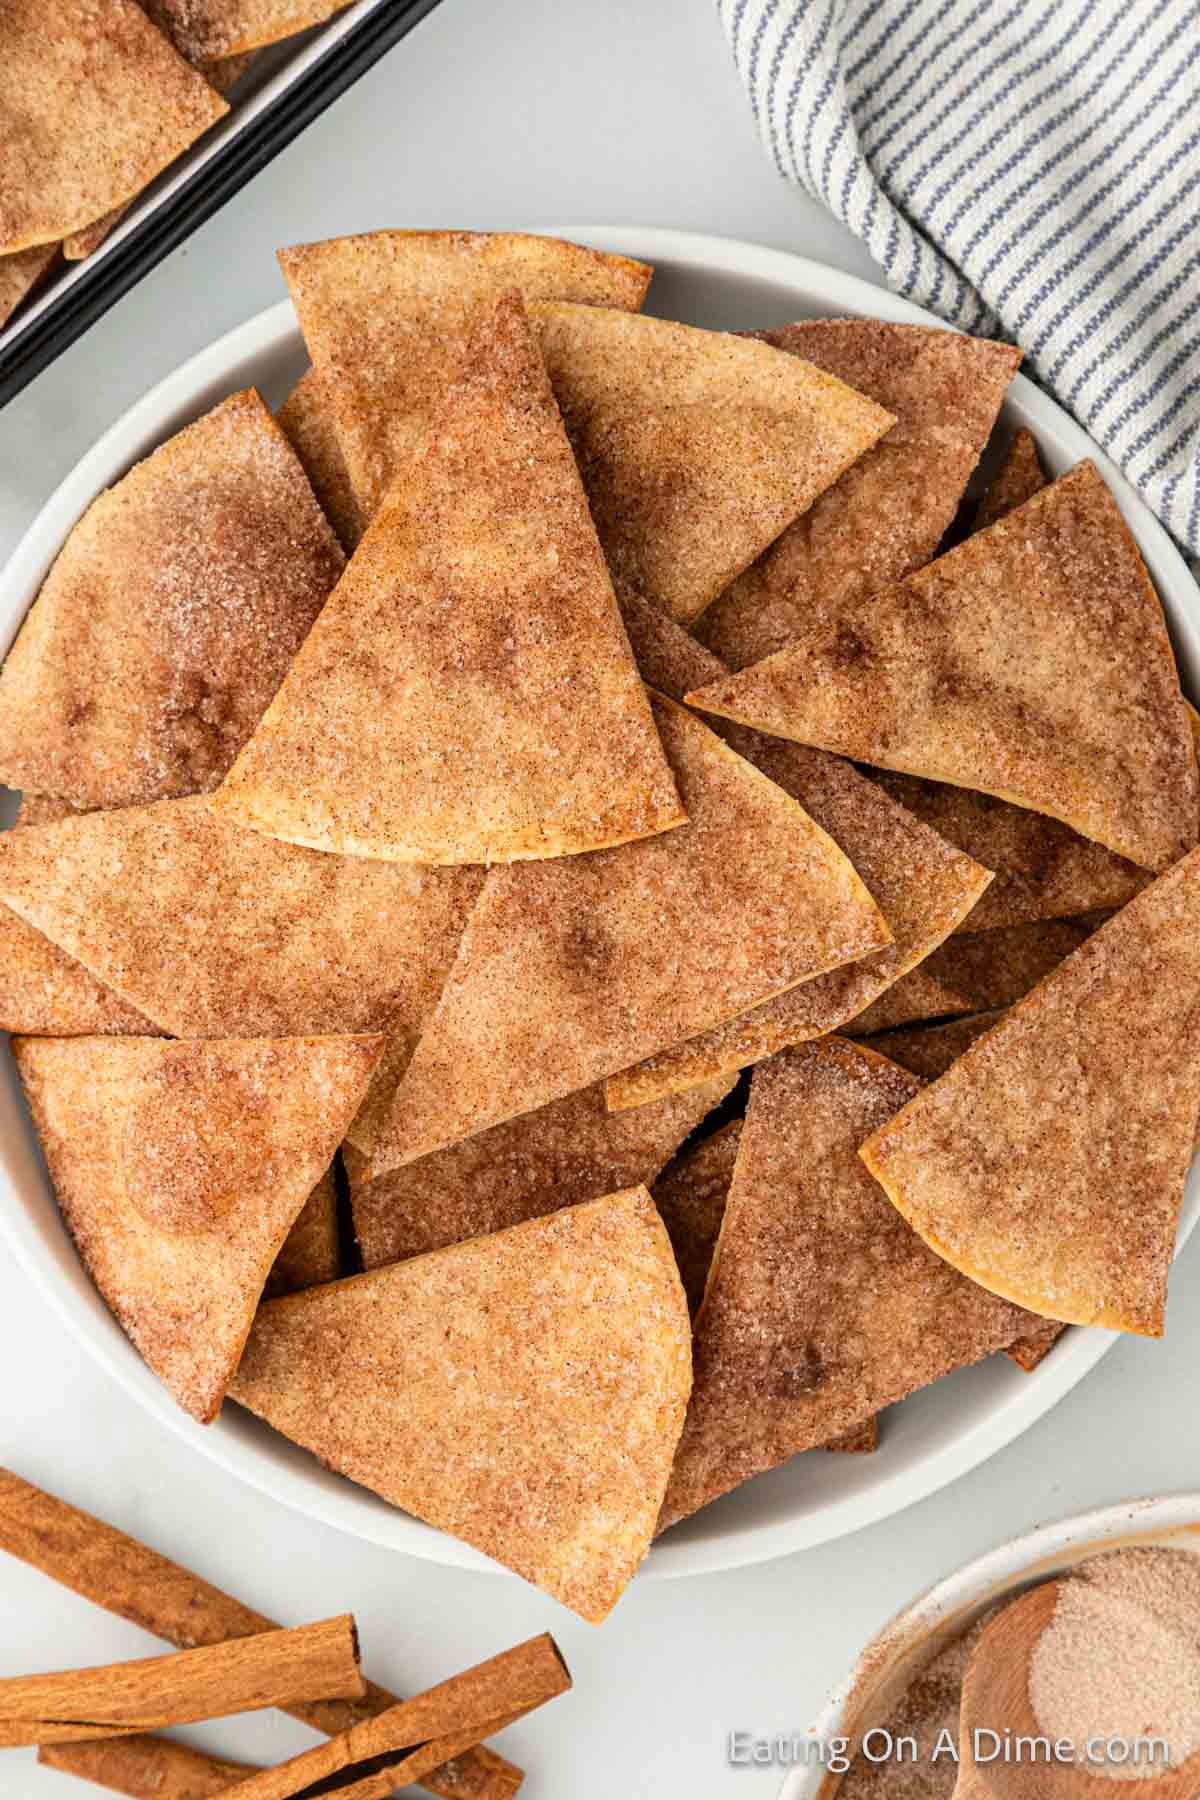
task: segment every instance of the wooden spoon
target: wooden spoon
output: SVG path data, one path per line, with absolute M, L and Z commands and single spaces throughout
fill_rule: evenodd
M 1038 1642 L 1053 1618 L 1064 1582 L 1053 1580 L 1037 1586 L 1003 1609 L 983 1632 L 971 1658 L 963 1684 L 959 1738 L 959 1771 L 953 1800 L 1115 1800 L 1135 1790 L 1139 1800 L 1192 1800 L 1200 1796 L 1200 1751 L 1173 1770 L 1157 1766 L 1154 1774 L 1134 1784 L 1114 1782 L 1112 1777 L 1090 1771 L 1086 1763 L 1033 1760 L 1030 1748 L 1018 1760 L 1015 1741 L 1020 1738 L 1048 1739 L 1036 1718 L 1029 1699 L 1029 1671 Z M 977 1732 L 998 1734 L 1001 1746 L 995 1760 L 976 1763 L 973 1753 Z M 995 1737 L 981 1738 L 989 1752 L 997 1748 Z M 1004 1760 L 1004 1744 L 1012 1745 L 1010 1760 Z M 1106 1645 L 1097 1645 L 1097 1656 L 1107 1655 Z

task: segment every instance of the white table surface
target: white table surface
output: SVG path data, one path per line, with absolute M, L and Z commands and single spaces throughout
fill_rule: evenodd
M 144 1417 L 90 1361 L 11 1267 L 0 1267 L 0 1462 L 144 1538 L 274 1617 L 295 1622 L 353 1608 L 360 1620 L 370 1673 L 401 1692 L 415 1691 L 530 1633 L 553 1629 L 577 1678 L 575 1693 L 505 1735 L 502 1748 L 528 1768 L 528 1800 L 613 1800 L 613 1796 L 774 1795 L 780 1772 L 728 1767 L 724 1739 L 733 1728 L 767 1734 L 805 1727 L 865 1639 L 914 1593 L 970 1557 L 1034 1523 L 1103 1502 L 1200 1486 L 1194 1385 L 1200 1361 L 1200 1247 L 1176 1269 L 1166 1342 L 1122 1341 L 1090 1379 L 1018 1443 L 940 1495 L 844 1542 L 760 1567 L 681 1582 L 637 1581 L 603 1629 L 587 1627 L 514 1578 L 459 1573 L 386 1553 L 309 1522 L 243 1486 Z M 775 176 L 760 149 L 712 7 L 694 0 L 445 0 L 439 10 L 0 416 L 0 559 L 7 555 L 45 497 L 96 437 L 157 379 L 217 335 L 283 295 L 274 246 L 383 225 L 535 226 L 553 221 L 636 222 L 715 232 L 797 250 L 871 277 L 872 265 L 849 236 Z M 0 1555 L 0 1675 L 149 1654 L 150 1640 Z M 266 1761 L 306 1745 L 310 1735 L 273 1714 L 181 1734 L 231 1755 Z M 29 1751 L 0 1756 L 0 1795 L 71 1799 L 79 1783 L 29 1766 Z

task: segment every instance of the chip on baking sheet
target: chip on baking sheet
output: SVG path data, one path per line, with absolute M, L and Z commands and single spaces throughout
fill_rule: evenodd
M 143 0 L 149 13 L 190 61 L 221 60 L 274 43 L 323 22 L 345 8 L 350 0 Z
M 520 234 L 443 231 L 383 231 L 286 248 L 278 256 L 314 366 L 318 369 L 334 417 L 351 482 L 365 521 L 370 518 L 402 462 L 420 445 L 432 414 L 462 367 L 467 337 L 478 313 L 514 286 L 527 298 L 550 297 L 636 310 L 642 303 L 652 272 L 647 265 L 554 238 Z
M 1055 919 L 979 933 L 959 934 L 948 939 L 850 1022 L 847 1031 L 858 1038 L 912 1023 L 1003 1008 L 1020 999 L 1071 955 L 1110 915 L 1101 913 L 1074 919 Z
M 241 825 L 320 850 L 410 863 L 483 864 L 579 854 L 652 836 L 687 822 L 627 638 L 566 434 L 519 294 L 512 291 L 477 321 L 460 377 L 439 409 L 427 443 L 399 472 L 338 585 L 257 729 L 212 801 L 219 813 Z
M 1160 602 L 1117 505 L 1091 463 L 1085 461 L 1027 503 L 895 587 L 858 602 L 815 604 L 801 634 L 785 650 L 735 675 L 720 678 L 688 698 L 701 708 L 866 762 L 979 790 L 1050 815 L 1143 867 L 1162 870 L 1196 843 L 1199 805 L 1196 757 Z
M 720 1072 L 745 1067 L 787 1045 L 843 1026 L 947 936 L 984 894 L 990 873 L 893 803 L 881 804 L 880 790 L 841 758 L 762 737 L 739 726 L 716 726 L 720 734 L 809 811 L 849 857 L 878 904 L 894 937 L 890 945 L 659 1053 L 610 1079 L 607 1100 L 614 1109 L 642 1104 Z M 674 695 L 719 673 L 721 664 L 680 627 L 640 599 L 626 605 L 625 617 L 636 659 L 650 684 Z
M 201 791 L 220 780 L 257 724 L 342 570 L 344 558 L 294 453 L 255 390 L 235 394 L 160 447 L 90 506 L 60 551 L 0 671 L 0 780 L 91 806 L 123 806 Z
M 231 1393 L 240 1402 L 339 1472 L 502 1562 L 595 1624 L 606 1617 L 645 1554 L 662 1499 L 691 1384 L 690 1330 L 685 1299 L 665 1230 L 645 1189 L 634 1188 L 261 1308 Z
M 0 255 L 0 329 L 4 326 L 20 304 L 50 270 L 60 251 L 56 242 L 32 247 L 24 251 Z
M 366 1158 L 349 1143 L 345 1150 L 354 1225 L 365 1268 L 369 1269 L 509 1227 L 565 1206 L 600 1197 L 625 1187 L 652 1184 L 683 1142 L 731 1090 L 736 1077 L 725 1077 L 630 1114 L 611 1114 L 606 1107 L 602 1082 L 369 1181 Z
M 66 1040 L 17 1038 L 12 1046 L 64 1220 L 92 1278 L 124 1331 L 179 1404 L 205 1424 L 215 1418 L 246 1338 L 265 1282 L 293 1222 L 331 1158 L 361 1096 L 382 1044 L 376 1037 L 169 1042 L 159 1039 L 82 1038 Z
M 163 1029 L 178 1038 L 387 1030 L 413 1044 L 434 1007 L 484 876 L 476 869 L 438 870 L 327 856 L 240 829 L 215 817 L 204 796 L 65 819 L 55 824 L 0 834 L 0 899 Z
M 313 489 L 345 552 L 351 553 L 362 536 L 364 521 L 354 494 L 322 378 L 316 368 L 309 368 L 288 396 L 277 415 L 277 421 L 298 456 Z
M 6 0 L 0 11 L 0 167 L 5 172 L 0 194 L 0 255 L 59 240 L 132 198 L 228 110 L 225 102 L 179 55 L 134 0 L 107 0 L 101 9 L 88 0 L 59 0 L 49 9 L 42 0 Z
M 716 600 L 697 627 L 699 637 L 730 667 L 739 670 L 783 648 L 804 626 L 813 603 L 857 599 L 893 584 L 930 561 L 953 520 L 1022 353 L 1014 347 L 945 330 L 869 319 L 810 320 L 755 336 L 841 379 L 894 414 L 898 422 Z
M 554 390 L 570 433 L 618 597 L 638 593 L 681 622 L 696 619 L 728 583 L 894 424 L 892 414 L 823 371 L 753 339 L 600 308 L 542 302 L 530 307 Z
M 716 1258 L 695 1328 L 693 1394 L 660 1521 L 663 1529 L 749 1478 L 856 1427 L 882 1407 L 1013 1340 L 1028 1316 L 960 1275 L 930 1250 L 896 1213 L 857 1155 L 859 1143 L 918 1092 L 916 1078 L 842 1039 L 830 1038 L 788 1049 L 757 1068 Z
M 974 520 L 973 529 L 977 531 L 985 529 L 1023 504 L 1047 484 L 1033 435 L 1028 430 L 1018 430 L 994 479 L 984 495 Z
M 276 1256 L 263 1291 L 264 1298 L 270 1299 L 336 1280 L 340 1272 L 336 1182 L 332 1166 L 319 1179 L 294 1221 Z
M 682 708 L 656 697 L 653 709 L 690 823 L 617 850 L 491 870 L 433 1017 L 413 1055 L 373 1147 L 374 1176 L 575 1091 L 649 1053 L 890 941 L 886 924 L 850 862 L 801 807 Z
M 1184 858 L 1095 933 L 944 1074 L 862 1144 L 863 1162 L 884 1186 L 899 1211 L 941 1255 L 983 1285 L 1051 1318 L 1156 1336 L 1162 1334 L 1169 1265 L 1200 1112 L 1200 850 Z

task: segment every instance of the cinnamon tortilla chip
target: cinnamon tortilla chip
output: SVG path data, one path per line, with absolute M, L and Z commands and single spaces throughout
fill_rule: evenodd
M 144 0 L 147 10 L 184 56 L 195 63 L 224 59 L 274 43 L 327 20 L 346 6 L 349 0 Z
M 653 709 L 690 823 L 617 850 L 491 870 L 435 1012 L 409 1064 L 373 1150 L 375 1176 L 592 1083 L 642 1057 L 886 943 L 890 933 L 850 862 L 801 807 L 681 708 L 657 698 Z
M 263 1298 L 270 1299 L 333 1281 L 340 1273 L 336 1180 L 332 1166 L 325 1171 L 301 1208 L 276 1256 L 263 1291 Z
M 1003 1008 L 969 1015 L 937 1024 L 922 1024 L 881 1031 L 858 1040 L 864 1048 L 870 1050 L 927 1081 L 933 1080 L 945 1073 L 976 1039 L 1004 1017 Z
M 1005 1354 L 1027 1373 L 1032 1373 L 1041 1364 L 1068 1327 L 1056 1321 L 1046 1320 L 1005 1348 Z
M 608 1113 L 600 1083 L 370 1181 L 367 1177 L 367 1158 L 350 1146 L 345 1150 L 356 1234 L 366 1269 L 432 1251 L 631 1186 L 652 1184 L 682 1142 L 732 1089 L 735 1079 L 730 1076 L 626 1116 Z
M 567 438 L 519 294 L 512 292 L 479 319 L 460 379 L 439 411 L 428 443 L 396 478 L 347 570 L 259 725 L 212 802 L 222 816 L 279 838 L 344 855 L 433 864 L 508 862 L 591 852 L 681 826 L 686 821 L 634 662 Z
M 697 1145 L 682 1152 L 651 1186 L 652 1196 L 669 1235 L 692 1315 L 700 1306 L 718 1237 L 740 1144 L 743 1120 L 734 1119 Z
M 262 1307 L 231 1391 L 236 1399 L 333 1468 L 494 1557 L 594 1623 L 604 1620 L 648 1548 L 684 1415 L 691 1378 L 688 1312 L 667 1237 L 644 1188 L 561 1210 L 503 1231 Z
M 751 561 L 895 423 L 891 413 L 821 370 L 752 339 L 595 307 L 543 302 L 530 307 L 554 390 L 570 433 L 618 596 L 637 593 L 680 621 L 693 621 Z
M 145 1038 L 15 1039 L 13 1049 L 65 1223 L 89 1272 L 122 1328 L 180 1405 L 205 1424 L 215 1418 L 246 1339 L 262 1289 L 290 1227 L 332 1155 L 365 1086 L 381 1045 L 377 1037 L 173 1042 Z
M 891 945 L 790 991 L 697 1037 L 669 1047 L 609 1080 L 608 1103 L 614 1109 L 641 1104 L 721 1072 L 747 1066 L 789 1044 L 841 1027 L 870 1004 L 947 936 L 986 890 L 990 873 L 892 803 L 881 805 L 879 789 L 839 757 L 762 737 L 741 727 L 717 725 L 721 736 L 798 801 L 850 858 L 878 904 L 894 937 Z M 648 682 L 674 695 L 711 677 L 722 666 L 678 626 L 642 601 L 633 601 L 624 612 L 635 656 Z
M 982 1284 L 1050 1318 L 1158 1336 L 1162 1333 L 1168 1272 L 1200 1108 L 1200 854 L 1193 852 L 1120 911 L 898 1116 L 863 1144 L 862 1158 L 906 1218 L 941 1255 Z
M 1006 389 L 1020 361 L 1019 349 L 945 330 L 865 319 L 811 320 L 755 336 L 834 375 L 896 415 L 897 424 L 720 596 L 698 626 L 698 635 L 730 668 L 741 669 L 782 648 L 803 629 L 813 603 L 857 599 L 894 584 L 930 560 L 954 519 L 968 481 L 989 436 Z
M 56 823 L 62 819 L 77 816 L 94 809 L 77 805 L 60 797 L 26 792 L 21 797 L 16 822 L 20 826 Z
M 994 881 L 956 928 L 959 933 L 982 932 L 1123 905 L 1153 879 L 1146 871 L 1053 818 L 984 793 L 891 771 L 876 771 L 873 777 L 890 796 L 942 837 L 996 872 Z
M 814 604 L 802 634 L 780 653 L 688 697 L 701 708 L 860 760 L 982 791 L 1049 815 L 1141 866 L 1163 869 L 1196 843 L 1199 811 L 1196 758 L 1162 610 L 1123 517 L 1092 464 L 1085 462 L 997 523 L 889 590 L 849 604 Z
M 258 723 L 340 572 L 344 559 L 292 450 L 254 389 L 233 396 L 170 440 L 94 502 L 68 537 L 0 672 L 0 779 L 94 807 L 136 804 L 213 787 Z
M 388 1030 L 413 1044 L 432 1011 L 483 879 L 479 870 L 435 870 L 322 855 L 233 827 L 214 816 L 203 797 L 83 816 L 0 835 L 0 898 L 164 1030 L 182 1038 Z
M 981 501 L 974 523 L 974 531 L 983 530 L 1022 505 L 1048 484 L 1041 465 L 1035 440 L 1028 430 L 1019 430 L 1015 435 L 997 475 Z
M 0 162 L 5 178 L 0 193 L 0 255 L 58 241 L 129 200 L 228 110 L 224 100 L 185 62 L 134 0 L 106 0 L 102 9 L 87 0 L 58 0 L 51 10 L 40 0 L 7 0 L 0 17 Z
M 142 1035 L 154 1032 L 155 1026 L 133 1006 L 106 987 L 83 966 L 6 906 L 0 906 L 0 1030 L 35 1036 L 68 1037 L 111 1034 Z
M 715 1263 L 695 1326 L 693 1394 L 660 1521 L 663 1529 L 749 1478 L 854 1428 L 880 1408 L 1005 1345 L 1028 1321 L 1023 1313 L 958 1274 L 930 1251 L 895 1212 L 856 1154 L 864 1137 L 913 1097 L 917 1079 L 842 1039 L 830 1038 L 789 1049 L 757 1068 Z
M 952 936 L 852 1021 L 849 1029 L 856 1038 L 923 1020 L 975 1013 L 1006 1007 L 1025 995 L 1079 947 L 1109 915 L 1095 914 L 1080 918 L 1041 921 L 1000 930 Z
M 19 252 L 0 255 L 0 329 L 4 326 L 20 304 L 37 286 L 53 265 L 59 253 L 59 245 L 52 242 Z
M 477 315 L 514 287 L 527 298 L 552 297 L 635 310 L 641 305 L 652 272 L 646 265 L 557 239 L 511 233 L 384 231 L 287 248 L 278 256 L 312 360 L 333 413 L 351 483 L 365 521 L 370 518 L 399 467 L 423 439 L 430 416 L 461 369 L 468 335 Z
M 879 1421 L 877 1415 L 869 1419 L 829 1442 L 822 1448 L 831 1452 L 858 1454 L 874 1454 L 879 1448 Z
M 349 554 L 357 545 L 366 526 L 351 485 L 322 378 L 317 370 L 311 367 L 296 385 L 277 414 L 277 420 L 299 458 L 314 491 L 344 550 Z

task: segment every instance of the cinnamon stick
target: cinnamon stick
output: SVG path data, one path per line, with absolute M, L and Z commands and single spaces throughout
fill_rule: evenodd
M 274 1768 L 260 1771 L 229 1791 L 229 1800 L 312 1800 L 336 1794 L 338 1800 L 382 1800 L 397 1786 L 410 1784 L 450 1756 L 456 1754 L 571 1688 L 571 1677 L 553 1639 L 546 1633 L 499 1655 Z
M 0 1547 L 109 1611 L 184 1649 L 278 1630 L 276 1624 L 157 1552 L 4 1469 L 0 1469 Z M 442 1800 L 511 1800 L 523 1780 L 523 1771 L 484 1747 L 447 1760 L 423 1778 L 423 1785 Z M 289 1703 L 283 1710 L 318 1731 L 333 1737 L 396 1706 L 398 1697 L 369 1681 L 362 1699 Z
M 250 1765 L 213 1757 L 163 1737 L 137 1735 L 128 1737 L 61 1745 L 42 1745 L 38 1762 L 137 1800 L 210 1800 L 256 1772 Z
M 110 1737 L 220 1717 L 319 1696 L 361 1697 L 366 1688 L 358 1666 L 357 1636 L 351 1615 L 289 1630 L 279 1630 L 173 1654 L 77 1670 L 0 1679 L 0 1746 L 71 1742 Z

